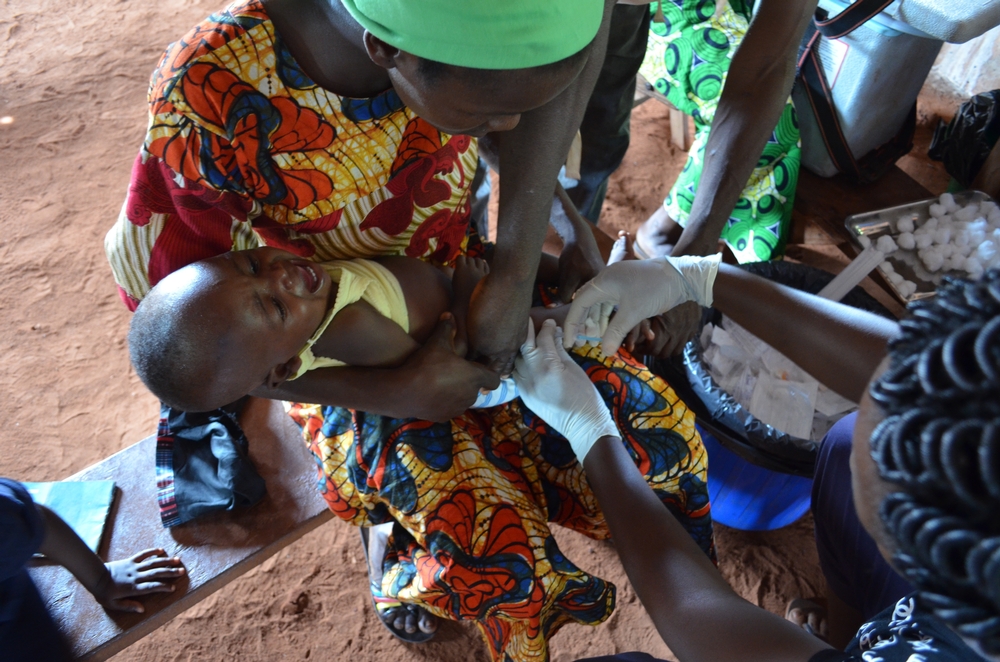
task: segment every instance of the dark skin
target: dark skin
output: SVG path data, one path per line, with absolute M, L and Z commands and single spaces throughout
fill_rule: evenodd
M 193 381 L 190 410 L 209 410 L 248 394 L 269 395 L 284 388 L 302 365 L 298 353 L 319 327 L 337 297 L 338 285 L 316 264 L 274 247 L 260 248 L 223 254 L 177 271 L 158 285 L 160 291 L 175 292 L 204 333 L 201 343 L 205 349 L 200 377 Z M 347 305 L 336 315 L 312 348 L 314 356 L 335 359 L 348 365 L 307 371 L 300 379 L 314 373 L 334 373 L 354 367 L 389 369 L 407 364 L 434 336 L 443 316 L 451 329 L 448 350 L 461 357 L 467 350 L 465 321 L 473 291 L 491 270 L 485 260 L 460 255 L 453 269 L 440 269 L 414 258 L 390 257 L 375 259 L 397 279 L 407 306 L 408 331 L 363 300 Z M 567 305 L 552 309 L 536 308 L 531 311 L 539 323 L 551 317 L 561 322 L 568 309 Z M 383 391 L 387 407 L 404 407 L 406 394 Z
M 605 0 L 605 16 L 598 35 L 575 67 L 547 73 L 519 70 L 473 75 L 450 71 L 431 84 L 419 72 L 419 58 L 390 46 L 365 31 L 338 2 L 325 0 L 267 0 L 265 8 L 296 59 L 314 81 L 329 90 L 351 97 L 365 97 L 380 93 L 391 85 L 413 111 L 444 132 L 494 137 L 506 179 L 501 199 L 494 267 L 474 295 L 469 314 L 468 334 L 473 353 L 499 373 L 508 371 L 525 332 L 520 323 L 527 315 L 558 169 L 565 158 L 602 64 L 613 0 Z M 350 386 L 328 379 L 299 380 L 291 397 L 312 401 L 331 401 L 355 392 L 365 411 L 443 421 L 458 415 L 477 390 L 487 386 L 479 374 L 462 367 L 443 350 L 447 342 L 437 338 L 436 348 L 428 348 L 421 360 L 441 362 L 439 373 L 455 376 L 441 382 L 412 382 L 412 373 L 365 375 L 358 368 L 350 376 Z M 389 380 L 396 388 L 413 392 L 407 412 L 380 409 L 378 394 Z M 589 238 L 582 236 L 577 241 L 584 246 Z
M 188 410 L 208 410 L 235 400 L 250 392 L 268 398 L 285 386 L 302 364 L 297 354 L 320 326 L 337 295 L 338 287 L 322 267 L 274 247 L 260 248 L 223 254 L 179 270 L 158 284 L 157 296 L 167 296 L 194 318 L 203 332 L 201 374 L 190 389 Z M 363 300 L 349 305 L 339 312 L 313 347 L 313 355 L 336 359 L 356 368 L 390 369 L 406 365 L 433 343 L 441 328 L 448 329 L 445 348 L 458 358 L 465 354 L 464 322 L 472 289 L 489 271 L 484 261 L 461 256 L 449 274 L 413 258 L 391 257 L 376 260 L 397 278 L 407 305 L 408 333 Z M 383 389 L 382 398 L 386 407 L 405 407 L 406 394 Z M 315 373 L 336 373 L 353 369 L 346 366 L 308 371 L 301 380 Z M 496 376 L 484 367 L 468 363 L 494 380 Z M 319 401 L 345 407 L 344 402 Z M 434 379 L 428 372 L 423 379 Z
M 39 551 L 49 559 L 69 570 L 105 609 L 143 613 L 143 604 L 134 598 L 157 593 L 168 593 L 174 591 L 173 581 L 183 576 L 186 571 L 177 557 L 167 557 L 164 549 L 148 549 L 138 553 L 128 559 L 104 563 L 57 514 L 45 506 L 37 505 L 45 525 L 45 535 Z
M 828 645 L 791 622 L 759 608 L 737 595 L 647 485 L 619 439 L 606 437 L 598 441 L 583 460 L 589 483 L 600 503 L 627 574 L 664 641 L 680 660 L 713 662 L 804 662 Z M 895 323 L 867 313 L 774 284 L 723 264 L 714 285 L 714 306 L 765 341 L 779 349 L 831 389 L 861 403 L 851 460 L 854 498 L 862 524 L 872 534 L 885 558 L 891 559 L 892 543 L 879 521 L 878 506 L 892 487 L 880 478 L 870 454 L 868 439 L 883 415 L 867 396 L 867 385 L 883 371 L 887 342 L 899 329 Z

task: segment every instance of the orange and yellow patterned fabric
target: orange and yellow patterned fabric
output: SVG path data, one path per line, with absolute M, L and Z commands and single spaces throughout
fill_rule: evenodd
M 124 301 L 133 309 L 160 278 L 189 263 L 232 250 L 271 244 L 317 261 L 403 254 L 447 264 L 463 249 L 469 211 L 469 188 L 477 165 L 477 145 L 471 137 L 443 135 L 404 106 L 392 88 L 370 100 L 341 97 L 316 85 L 300 68 L 280 38 L 259 0 L 244 0 L 212 16 L 167 49 L 150 81 L 148 132 L 133 169 L 128 195 L 118 220 L 106 238 L 105 247 Z
M 392 89 L 372 99 L 345 99 L 319 87 L 297 66 L 258 0 L 243 0 L 203 22 L 167 50 L 151 79 L 149 125 L 120 218 L 106 238 L 106 249 L 123 299 L 133 309 L 159 279 L 184 265 L 225 252 L 267 244 L 319 261 L 402 254 L 445 265 L 462 252 L 480 249 L 469 230 L 469 190 L 478 159 L 475 140 L 441 134 L 404 107 Z M 560 552 L 548 526 L 552 521 L 598 538 L 608 535 L 599 508 L 568 442 L 516 401 L 490 410 L 472 410 L 447 423 L 394 419 L 328 406 L 295 404 L 291 411 L 318 463 L 321 491 L 334 513 L 357 526 L 396 521 L 380 594 L 425 608 L 443 618 L 475 621 L 483 633 L 492 661 L 543 662 L 548 658 L 547 640 L 566 622 L 598 624 L 612 614 L 614 586 L 581 570 Z M 587 350 L 576 355 L 612 410 L 625 444 L 649 484 L 709 556 L 714 552 L 706 479 L 706 457 L 691 414 L 668 385 L 636 361 Z

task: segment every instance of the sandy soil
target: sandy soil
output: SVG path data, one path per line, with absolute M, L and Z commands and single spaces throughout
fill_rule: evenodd
M 26 480 L 55 480 L 69 475 L 154 432 L 159 407 L 129 368 L 125 343 L 129 314 L 118 299 L 101 243 L 122 205 L 130 168 L 145 129 L 147 78 L 164 46 L 220 5 L 219 0 L 0 0 L 0 116 L 13 119 L 0 125 L 0 312 L 0 350 L 4 367 L 0 377 L 0 474 Z M 334 521 L 311 534 L 114 659 L 118 660 L 309 659 L 395 660 L 403 658 L 450 661 L 487 659 L 473 627 L 447 623 L 436 642 L 422 647 L 403 646 L 378 625 L 368 601 L 361 549 L 355 529 Z M 719 528 L 718 543 L 722 571 L 742 596 L 773 611 L 781 611 L 792 596 L 822 594 L 824 586 L 811 540 L 811 523 L 808 518 L 784 530 L 766 534 L 748 534 Z M 629 586 L 612 547 L 561 530 L 556 533 L 563 550 L 581 566 L 619 584 L 619 609 L 600 628 L 566 627 L 552 642 L 553 659 L 562 662 L 585 656 L 639 649 L 669 657 Z M 652 101 L 636 109 L 632 147 L 609 192 L 604 221 L 606 229 L 634 228 L 662 199 L 684 158 L 671 144 L 665 108 Z

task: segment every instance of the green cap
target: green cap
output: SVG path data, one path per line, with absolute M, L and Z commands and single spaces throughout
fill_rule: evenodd
M 395 47 L 421 57 L 451 65 L 482 69 L 521 69 L 553 63 L 576 53 L 590 43 L 597 34 L 603 16 L 604 0 L 341 0 L 358 22 L 376 37 Z

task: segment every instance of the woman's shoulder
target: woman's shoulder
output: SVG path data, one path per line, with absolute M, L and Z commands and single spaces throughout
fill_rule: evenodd
M 241 51 L 254 52 L 259 47 L 262 53 L 267 53 L 274 45 L 273 30 L 270 26 L 270 20 L 260 0 L 239 0 L 221 11 L 211 15 L 178 40 L 168 45 L 151 77 L 150 88 L 150 101 L 168 98 L 180 81 L 191 75 L 190 68 L 199 63 L 222 65 L 228 57 L 241 58 Z

